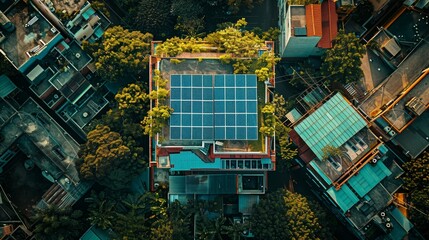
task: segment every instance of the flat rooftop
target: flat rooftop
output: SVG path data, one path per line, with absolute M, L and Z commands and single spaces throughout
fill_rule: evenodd
M 429 105 L 429 73 L 405 95 L 401 99 L 392 109 L 383 114 L 383 116 L 397 131 L 401 131 L 409 122 L 413 120 L 416 116 L 408 110 L 407 111 L 406 105 L 412 98 L 416 98 L 426 109 Z
M 426 111 L 413 122 L 402 132 L 395 137 L 392 141 L 401 146 L 407 153 L 409 155 L 413 158 L 418 157 L 429 145 L 429 111 Z
M 26 156 L 30 156 L 38 167 L 49 172 L 50 175 L 57 178 L 65 174 L 75 183 L 80 181 L 78 171 L 74 166 L 77 159 L 77 153 L 79 150 L 79 145 L 51 118 L 30 98 L 20 109 L 20 114 L 15 115 L 8 123 L 0 129 L 0 133 L 6 137 L 0 146 L 0 153 L 2 153 L 16 143 L 19 148 Z
M 262 152 L 262 136 L 259 132 L 258 118 L 253 119 L 254 122 L 252 126 L 257 128 L 256 131 L 251 131 L 253 135 L 248 137 L 248 133 L 244 136 L 234 130 L 234 136 L 227 137 L 225 130 L 227 125 L 225 117 L 227 113 L 246 112 L 248 100 L 243 99 L 243 104 L 233 105 L 229 104 L 228 108 L 230 112 L 226 110 L 227 94 L 232 98 L 232 93 L 225 93 L 226 89 L 234 91 L 235 98 L 230 100 L 235 103 L 239 97 L 246 97 L 247 92 L 236 94 L 237 87 L 226 87 L 224 84 L 223 100 L 217 99 L 221 95 L 217 94 L 213 95 L 216 81 L 213 77 L 220 76 L 228 76 L 234 78 L 233 69 L 230 64 L 223 64 L 217 59 L 207 59 L 201 60 L 184 58 L 180 64 L 172 63 L 167 59 L 161 59 L 159 69 L 164 79 L 169 79 L 168 89 L 173 84 L 173 89 L 171 89 L 171 99 L 167 99 L 173 109 L 177 109 L 173 113 L 170 122 L 160 135 L 163 139 L 161 145 L 166 146 L 203 146 L 203 142 L 204 136 L 209 137 L 209 132 L 204 133 L 204 126 L 210 123 L 214 123 L 213 114 L 204 114 L 203 109 L 209 110 L 213 113 L 216 107 L 223 107 L 224 121 L 224 136 L 220 136 L 219 139 L 214 138 L 215 134 L 211 130 L 211 141 L 215 140 L 224 140 L 222 146 L 217 148 L 220 152 Z M 251 87 L 253 96 L 253 114 L 257 116 L 258 108 L 258 104 L 265 100 L 265 89 L 263 83 L 256 81 L 256 86 Z M 203 75 L 206 79 L 207 88 L 203 86 L 193 89 L 183 86 L 182 76 L 191 81 L 195 76 L 195 81 L 203 80 Z M 198 132 L 190 132 L 184 135 L 181 130 L 191 130 L 190 126 L 185 129 L 181 123 L 191 124 L 191 121 L 201 121 L 202 135 Z M 187 117 L 191 117 L 190 112 L 191 108 L 201 113 L 193 119 L 186 120 Z M 244 120 L 239 117 L 228 119 L 229 123 L 233 120 L 234 126 Z M 204 99 L 211 96 L 211 100 L 206 103 L 206 108 L 202 105 L 205 101 Z M 171 125 L 181 126 L 178 133 Z M 207 124 L 203 125 L 203 120 L 198 118 L 205 116 Z M 191 96 L 202 99 L 191 101 Z M 243 116 L 247 126 L 247 116 Z M 179 81 L 179 85 L 170 81 Z M 207 76 L 212 76 L 209 80 Z M 208 91 L 206 94 L 202 91 Z M 239 108 L 245 106 L 240 110 Z
M 291 20 L 291 24 L 292 28 L 299 27 L 305 27 L 306 25 L 306 11 L 305 6 L 293 5 L 290 6 L 291 15 L 290 13 Z
M 84 5 L 87 1 L 88 0 L 46 0 L 45 3 L 50 9 L 51 11 L 54 10 L 54 12 L 61 13 L 56 15 L 63 15 L 69 18 L 79 12 L 79 11 Z
M 24 64 L 28 59 L 36 54 L 44 48 L 59 32 L 36 10 L 30 5 L 21 1 L 17 4 L 5 14 L 14 25 L 17 28 L 11 33 L 4 31 L 5 39 L 0 43 L 0 47 L 16 68 L 18 68 Z
M 429 35 L 419 42 L 417 46 L 409 56 L 401 63 L 397 69 L 369 94 L 367 98 L 363 101 L 359 107 L 368 117 L 372 118 L 378 115 L 382 110 L 385 107 L 396 99 L 404 89 L 408 88 L 421 74 L 423 70 L 429 66 L 429 62 L 427 60 L 427 54 L 429 51 Z

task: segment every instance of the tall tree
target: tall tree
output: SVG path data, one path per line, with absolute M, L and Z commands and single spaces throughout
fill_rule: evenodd
M 359 38 L 356 37 L 354 33 L 345 33 L 344 30 L 340 30 L 337 36 L 334 41 L 334 45 L 333 48 L 327 50 L 327 51 L 323 58 L 323 62 L 321 68 L 322 74 L 328 78 L 327 83 L 331 83 L 334 82 L 346 84 L 347 83 L 359 81 L 363 77 L 363 73 L 361 67 L 361 59 L 365 51 L 365 47 L 359 42 Z
M 119 26 L 115 26 L 106 30 L 103 36 L 102 42 L 91 44 L 84 42 L 84 49 L 88 49 L 92 54 L 96 61 L 96 68 L 99 75 L 106 80 L 113 81 L 117 81 L 121 79 L 125 79 L 131 76 L 136 76 L 142 69 L 146 68 L 151 47 L 150 43 L 153 37 L 149 32 L 144 34 L 138 31 L 130 31 Z
M 227 0 L 227 5 L 228 5 L 231 12 L 232 13 L 238 13 L 238 11 L 242 8 L 240 7 L 245 7 L 248 9 L 252 9 L 257 5 L 262 3 L 264 1 L 262 0 Z
M 45 209 L 35 208 L 35 214 L 31 218 L 36 224 L 33 232 L 36 239 L 41 240 L 73 240 L 79 238 L 85 225 L 82 218 L 83 214 L 81 211 L 75 211 L 70 208 L 59 208 L 54 205 L 52 205 Z
M 120 189 L 127 188 L 127 185 L 133 177 L 141 173 L 146 165 L 146 163 L 141 155 L 133 153 L 129 146 L 126 146 L 119 133 L 111 131 L 109 127 L 107 126 L 98 125 L 95 129 L 88 133 L 87 138 L 87 142 L 81 148 L 79 155 L 81 160 L 78 164 L 81 176 L 86 179 L 92 179 L 109 188 L 114 189 Z
M 115 96 L 115 98 L 118 103 L 119 109 L 123 111 L 125 116 L 126 113 L 130 113 L 133 117 L 142 118 L 148 109 L 148 97 L 146 91 L 141 83 L 131 83 L 118 92 Z
M 110 199 L 106 197 L 105 192 L 101 192 L 98 194 L 92 191 L 91 195 L 91 199 L 93 199 L 93 203 L 89 205 L 88 211 L 89 215 L 88 219 L 92 225 L 94 225 L 100 228 L 105 230 L 110 228 L 114 225 L 115 221 L 115 202 Z
M 154 230 L 156 231 L 162 229 L 171 233 L 170 229 L 166 230 L 168 226 L 161 227 L 162 223 L 167 217 L 166 200 L 162 198 L 156 193 L 148 192 L 142 195 L 129 195 L 117 204 L 116 223 L 112 228 L 114 232 L 118 234 L 121 239 L 137 240 L 142 239 L 165 239 L 166 233 L 163 233 L 162 238 L 152 238 L 151 232 Z
M 19 75 L 19 73 L 5 57 L 1 54 L 0 55 L 0 75 L 2 75 L 4 74 L 10 77 Z
M 411 220 L 419 231 L 425 238 L 429 238 L 429 230 L 427 227 L 429 223 L 429 218 L 427 214 L 429 210 L 429 153 L 427 150 L 419 157 L 415 159 L 409 161 L 404 164 L 405 173 L 403 177 L 404 183 L 404 188 L 410 192 L 410 203 L 412 207 L 410 207 L 410 218 Z
M 125 9 L 129 13 L 126 18 L 127 23 L 133 28 L 145 32 L 149 32 L 153 34 L 158 39 L 163 39 L 166 37 L 171 35 L 174 25 L 173 20 L 174 20 L 173 16 L 171 12 L 172 8 L 172 0 L 127 0 L 123 1 L 121 0 L 117 0 Z
M 259 204 L 254 207 L 251 220 L 252 230 L 256 237 L 260 239 L 280 240 L 287 239 L 318 239 L 316 233 L 321 229 L 317 218 L 314 213 L 310 208 L 306 198 L 296 193 L 290 192 L 284 189 L 281 189 L 275 192 L 267 194 L 265 199 L 262 199 Z
M 188 205 L 184 205 L 180 203 L 180 202 L 176 200 L 176 201 L 170 204 L 168 208 L 170 219 L 173 224 L 173 228 L 172 239 L 179 240 L 185 240 L 192 239 L 191 228 L 191 218 L 193 215 L 192 209 Z

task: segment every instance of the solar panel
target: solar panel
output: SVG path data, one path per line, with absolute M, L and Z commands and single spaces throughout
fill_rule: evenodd
M 170 139 L 175 140 L 256 140 L 258 137 L 258 127 L 257 114 L 258 110 L 257 95 L 257 80 L 256 75 L 250 74 L 242 74 L 238 75 L 230 74 L 223 74 L 219 75 L 171 75 L 170 82 L 170 105 L 174 110 L 170 118 Z

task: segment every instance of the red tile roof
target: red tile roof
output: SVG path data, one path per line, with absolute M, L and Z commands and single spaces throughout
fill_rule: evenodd
M 338 16 L 336 12 L 336 10 L 335 3 L 331 0 L 327 0 L 322 3 L 322 37 L 318 44 L 319 49 L 320 48 L 331 48 L 332 46 L 332 41 L 336 36 L 338 32 L 337 22 L 338 20 Z
M 321 5 L 319 4 L 310 4 L 305 6 L 306 12 L 307 36 L 322 36 L 322 18 Z

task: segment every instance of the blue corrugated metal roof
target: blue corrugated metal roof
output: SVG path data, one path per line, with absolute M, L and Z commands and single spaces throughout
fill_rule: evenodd
M 300 123 L 294 128 L 298 134 L 315 154 L 320 159 L 322 159 L 323 155 L 322 149 L 327 145 L 331 145 L 335 147 L 339 147 L 358 132 L 366 126 L 365 120 L 358 114 L 354 108 L 350 106 L 340 93 L 338 93 Z
M 194 169 L 221 169 L 222 167 L 222 163 L 220 159 L 216 158 L 213 163 L 211 163 L 203 162 L 197 155 L 190 151 L 182 151 L 182 152 L 175 154 L 170 154 L 170 163 L 172 166 L 170 170 L 171 171 L 188 171 Z
M 100 27 L 102 26 L 99 26 L 95 29 L 94 34 L 97 38 L 101 38 L 104 33 L 104 30 Z
M 403 239 L 411 229 L 414 225 L 395 207 L 390 213 L 393 219 L 392 223 L 393 225 L 392 231 L 389 234 L 392 240 L 393 239 Z
M 380 161 L 376 165 L 369 164 L 365 165 L 359 172 L 360 173 L 349 179 L 348 183 L 358 194 L 361 197 L 365 196 L 371 190 L 387 176 L 391 174 L 390 170 Z
M 344 213 L 348 210 L 355 204 L 360 200 L 357 197 L 351 190 L 347 185 L 343 185 L 338 191 L 333 187 L 327 190 L 328 195 L 329 194 L 333 201 L 335 201 L 342 210 Z
M 381 152 L 383 155 L 387 153 L 388 151 L 387 147 L 383 144 L 379 147 L 380 154 Z
M 0 75 L 0 97 L 5 97 L 11 93 L 12 91 L 16 89 L 16 85 L 5 75 Z
M 80 239 L 81 240 L 109 240 L 111 239 L 108 233 L 105 231 L 94 226 L 92 226 L 92 227 L 88 229 Z
M 90 17 L 91 16 L 95 13 L 95 10 L 92 8 L 87 8 L 89 9 L 85 11 L 82 15 L 82 17 L 86 20 L 88 20 Z

